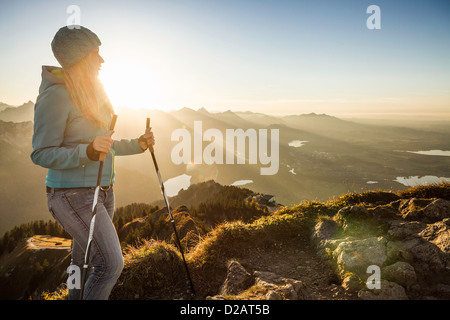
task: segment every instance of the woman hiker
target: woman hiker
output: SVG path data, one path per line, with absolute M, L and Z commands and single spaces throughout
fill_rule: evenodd
M 108 299 L 111 291 L 123 269 L 123 257 L 117 234 L 112 221 L 114 209 L 114 156 L 138 154 L 144 152 L 150 145 L 154 145 L 154 138 L 152 133 L 143 134 L 138 138 L 130 140 L 113 140 L 108 130 L 114 111 L 98 77 L 101 65 L 104 61 L 99 54 L 100 39 L 91 31 L 81 25 L 79 29 L 63 27 L 57 32 L 51 44 L 54 55 L 62 67 L 42 66 L 42 80 L 35 106 L 34 129 L 31 158 L 34 163 L 47 169 L 46 184 L 48 208 L 52 215 L 73 238 L 72 265 L 78 266 L 82 270 L 87 243 L 95 188 L 97 180 L 100 153 L 107 154 L 102 175 L 101 188 L 99 195 L 95 228 L 91 250 L 90 266 L 86 280 L 83 299 Z M 79 299 L 80 289 L 69 289 L 68 299 Z

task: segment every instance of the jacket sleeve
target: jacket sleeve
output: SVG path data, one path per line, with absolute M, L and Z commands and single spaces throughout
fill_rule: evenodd
M 136 139 L 132 139 L 130 140 L 126 139 L 116 140 L 113 143 L 112 148 L 114 149 L 116 157 L 117 156 L 126 155 L 130 155 L 142 153 L 146 150 L 142 150 L 139 144 L 138 139 L 137 137 Z
M 79 167 L 86 164 L 91 161 L 87 156 L 86 151 L 88 144 L 79 144 L 75 146 L 64 146 L 64 137 L 66 125 L 68 121 L 71 109 L 70 100 L 67 93 L 56 86 L 45 91 L 39 96 L 35 105 L 34 118 L 34 132 L 32 140 L 32 145 L 33 149 L 31 156 L 33 163 L 46 168 L 57 169 L 69 169 Z

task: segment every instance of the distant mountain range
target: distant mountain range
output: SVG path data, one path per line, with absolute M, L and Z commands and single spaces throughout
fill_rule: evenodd
M 4 103 L 0 102 L 0 120 L 6 121 L 19 122 L 29 121 L 33 121 L 34 115 L 34 103 L 31 101 L 29 101 L 18 107 L 8 105 Z
M 369 124 L 355 120 L 351 121 L 324 114 L 304 114 L 277 117 L 253 112 L 210 112 L 204 108 L 196 110 L 188 108 L 167 112 L 156 110 L 137 110 L 117 108 L 118 119 L 114 135 L 115 139 L 139 137 L 145 130 L 145 119 L 151 116 L 151 125 L 156 138 L 155 152 L 164 181 L 186 175 L 190 177 L 189 184 L 210 180 L 214 180 L 223 185 L 237 184 L 247 182 L 244 186 L 256 192 L 274 195 L 277 202 L 287 205 L 298 203 L 304 200 L 316 200 L 323 201 L 347 192 L 358 192 L 377 189 L 398 190 L 407 187 L 397 181 L 397 177 L 423 176 L 450 177 L 450 157 L 415 154 L 406 151 L 435 150 L 450 150 L 450 127 L 447 122 L 393 125 L 387 125 L 382 121 Z M 44 185 L 46 170 L 36 166 L 30 161 L 33 113 L 34 105 L 31 101 L 17 107 L 0 104 L 0 162 L 0 201 L 2 213 L 0 217 L 0 234 L 14 226 L 31 220 L 51 218 L 47 211 Z M 193 135 L 194 121 L 202 121 L 203 132 L 212 127 L 225 134 L 226 129 L 279 129 L 279 171 L 276 175 L 266 176 L 260 174 L 261 164 L 173 164 L 170 153 L 178 141 L 171 141 L 171 135 L 176 129 L 185 128 Z M 116 206 L 122 206 L 135 202 L 153 203 L 162 199 L 158 182 L 150 155 L 147 153 L 125 157 L 116 157 Z M 203 147 L 210 143 L 203 141 Z

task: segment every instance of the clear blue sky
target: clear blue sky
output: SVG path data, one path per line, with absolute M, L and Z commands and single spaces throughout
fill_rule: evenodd
M 51 0 L 35 1 L 16 0 L 2 3 L 0 13 L 0 101 L 14 105 L 36 99 L 42 65 L 58 65 L 51 52 L 50 43 L 56 31 L 67 22 L 67 6 L 74 4 L 81 8 L 81 24 L 96 32 L 102 41 L 101 52 L 105 60 L 101 77 L 114 104 L 135 107 L 169 109 L 205 107 L 210 110 L 244 110 L 288 114 L 310 112 L 325 113 L 450 113 L 450 1 L 364 0 L 244 0 L 72 1 Z M 381 8 L 381 30 L 370 30 L 366 27 L 367 7 L 373 3 Z

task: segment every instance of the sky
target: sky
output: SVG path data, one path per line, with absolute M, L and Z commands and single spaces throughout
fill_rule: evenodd
M 42 65 L 59 65 L 52 53 L 50 44 L 56 31 L 74 14 L 66 11 L 71 4 L 80 8 L 80 24 L 95 32 L 102 42 L 100 53 L 104 59 L 100 77 L 115 107 L 126 106 L 136 109 L 143 108 L 168 110 L 186 107 L 197 109 L 203 107 L 210 111 L 250 111 L 271 114 L 298 114 L 312 112 L 334 114 L 394 114 L 398 115 L 431 114 L 440 117 L 450 117 L 450 1 L 426 0 L 339 0 L 145 0 L 110 1 L 17 0 L 0 3 L 0 101 L 15 106 L 37 98 Z M 370 4 L 380 7 L 380 29 L 369 30 L 366 23 L 371 14 L 366 12 Z

